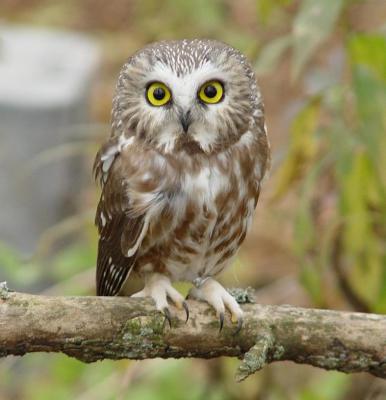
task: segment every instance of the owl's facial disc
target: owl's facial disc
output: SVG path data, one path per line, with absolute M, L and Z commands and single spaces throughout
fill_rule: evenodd
M 155 146 L 172 151 L 176 146 L 180 148 L 194 144 L 205 152 L 210 151 L 218 142 L 227 143 L 227 137 L 226 117 L 233 85 L 229 80 L 228 75 L 212 64 L 208 62 L 199 70 L 186 73 L 182 75 L 178 75 L 172 70 L 163 64 L 156 65 L 149 81 L 144 82 L 145 91 L 146 107 L 153 123 L 150 129 L 146 129 L 147 138 L 153 142 Z M 150 136 L 151 131 L 155 133 Z M 227 93 L 228 88 L 231 94 Z
M 164 42 L 145 48 L 134 56 L 125 66 L 120 77 L 115 104 L 116 113 L 122 120 L 121 126 L 128 131 L 130 135 L 135 135 L 148 144 L 166 153 L 170 153 L 183 149 L 197 148 L 208 154 L 225 149 L 237 141 L 249 128 L 253 122 L 252 112 L 256 98 L 256 87 L 253 76 L 244 58 L 235 50 L 218 42 L 194 40 Z

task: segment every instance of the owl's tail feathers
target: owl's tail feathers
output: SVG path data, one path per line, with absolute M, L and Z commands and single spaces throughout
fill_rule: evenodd
M 100 238 L 97 263 L 97 273 L 96 277 L 97 285 L 97 296 L 113 296 L 117 295 L 128 278 L 135 264 L 136 254 L 131 257 L 124 257 L 121 251 L 120 247 L 114 251 L 111 251 L 111 243 L 110 243 Z
M 142 216 L 135 218 L 131 218 L 123 214 L 107 217 L 103 221 L 96 218 L 100 236 L 98 248 L 97 267 L 96 281 L 97 285 L 97 295 L 104 296 L 113 296 L 118 294 L 134 267 L 139 247 L 146 232 L 147 227 Z M 109 213 L 105 212 L 106 216 Z

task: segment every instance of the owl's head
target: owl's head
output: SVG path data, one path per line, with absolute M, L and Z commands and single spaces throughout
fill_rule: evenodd
M 263 118 L 263 108 L 259 91 L 250 65 L 241 53 L 227 45 L 213 40 L 182 40 L 160 42 L 149 45 L 133 55 L 123 67 L 120 74 L 113 106 L 113 130 L 124 132 L 127 137 L 135 135 L 153 147 L 167 153 L 182 150 L 196 151 L 208 153 L 224 149 L 237 141 L 258 119 Z

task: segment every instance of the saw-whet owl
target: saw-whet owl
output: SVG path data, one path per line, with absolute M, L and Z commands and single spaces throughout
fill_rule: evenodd
M 132 296 L 153 298 L 156 308 L 165 314 L 170 323 L 170 304 L 185 308 L 188 317 L 188 308 L 183 296 L 171 285 L 175 281 L 187 281 L 193 284 L 189 296 L 209 303 L 216 311 L 222 328 L 225 309 L 229 310 L 238 330 L 242 327 L 242 310 L 236 301 L 214 277 L 231 264 L 250 226 L 259 195 L 261 183 L 269 164 L 270 154 L 264 120 L 263 101 L 250 64 L 238 50 L 218 41 L 197 40 L 164 41 L 148 45 L 129 58 L 120 72 L 113 102 L 111 136 L 102 146 L 95 159 L 94 171 L 103 188 L 96 214 L 96 224 L 100 235 L 97 263 L 97 294 L 105 296 L 118 295 L 127 279 L 135 272 L 144 278 L 144 289 Z

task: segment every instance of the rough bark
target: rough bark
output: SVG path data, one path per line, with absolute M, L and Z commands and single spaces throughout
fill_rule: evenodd
M 164 322 L 163 316 L 154 310 L 151 300 L 116 297 L 61 297 L 39 296 L 10 292 L 4 286 L 0 291 L 0 356 L 21 355 L 32 352 L 62 352 L 85 362 L 92 362 L 104 359 L 140 359 L 160 357 L 165 358 L 195 357 L 208 358 L 227 356 L 243 358 L 235 378 L 241 380 L 272 361 L 289 360 L 330 370 L 337 370 L 349 373 L 364 371 L 386 379 L 386 316 L 370 314 L 299 308 L 288 306 L 267 306 L 251 303 L 251 296 L 241 290 L 234 294 L 241 303 L 245 314 L 244 325 L 240 333 L 234 335 L 235 326 L 227 319 L 223 331 L 219 333 L 219 323 L 213 312 L 206 304 L 189 301 L 190 319 L 186 324 L 184 311 L 175 310 L 171 329 Z

